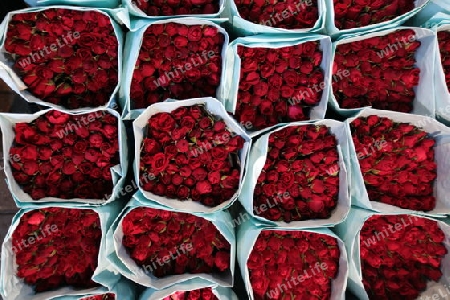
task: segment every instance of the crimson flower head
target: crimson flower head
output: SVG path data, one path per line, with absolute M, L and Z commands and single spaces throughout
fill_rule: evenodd
M 182 291 L 176 292 L 173 294 L 161 300 L 218 300 L 217 296 L 213 294 L 212 288 L 203 288 L 201 289 L 189 291 Z
M 188 15 L 205 15 L 214 14 L 219 12 L 220 4 L 220 0 L 189 0 L 185 1 L 175 0 L 161 1 L 163 0 L 147 0 L 145 1 L 138 1 L 132 2 L 143 12 L 149 16 L 165 16 Z
M 305 125 L 301 126 L 289 126 L 270 134 L 266 162 L 259 176 L 255 187 L 253 200 L 254 214 L 272 221 L 282 221 L 286 222 L 329 218 L 336 207 L 338 202 L 339 186 L 339 158 L 336 139 L 325 125 Z
M 409 215 L 374 215 L 365 222 L 360 232 L 360 255 L 363 284 L 370 299 L 398 299 L 402 298 L 409 299 L 418 299 L 420 294 L 425 290 L 430 282 L 439 282 L 442 276 L 443 258 L 448 252 L 445 245 L 445 235 L 437 222 L 426 218 Z M 403 278 L 400 280 L 391 280 L 394 278 Z
M 171 22 L 163 24 L 156 24 L 150 25 L 144 34 L 141 48 L 135 66 L 130 88 L 130 97 L 134 108 L 145 108 L 157 102 L 161 102 L 169 98 L 180 100 L 191 98 L 206 97 L 215 97 L 221 81 L 222 63 L 222 50 L 224 46 L 225 36 L 216 26 L 199 24 L 186 25 L 180 23 Z
M 394 31 L 384 36 L 377 36 L 343 44 L 337 46 L 334 60 L 332 85 L 334 95 L 341 108 L 350 109 L 371 106 L 377 109 L 390 110 L 409 113 L 413 110 L 413 102 L 416 97 L 415 88 L 419 85 L 421 70 L 416 65 L 415 55 L 422 43 L 416 40 L 416 33 L 410 29 Z M 376 90 L 372 86 L 377 86 Z
M 13 68 L 28 88 L 31 94 L 48 103 L 56 104 L 69 109 L 102 106 L 108 102 L 118 83 L 118 57 L 119 45 L 110 16 L 95 10 L 82 11 L 73 9 L 50 8 L 41 11 L 14 14 L 8 25 L 5 48 L 14 64 Z
M 89 114 L 71 115 L 56 110 L 51 110 L 28 123 L 15 123 L 15 138 L 9 152 L 11 156 L 18 158 L 9 161 L 14 179 L 17 183 L 34 201 L 47 197 L 55 197 L 61 199 L 105 199 L 105 195 L 111 195 L 113 188 L 113 182 L 111 172 L 111 168 L 119 164 L 118 118 L 106 111 L 100 110 Z
M 339 29 L 349 29 L 362 27 L 383 22 L 394 19 L 397 17 L 409 12 L 415 8 L 414 1 L 408 1 L 396 0 L 392 1 L 384 0 L 333 0 L 335 17 L 335 26 Z
M 141 186 L 144 190 L 160 196 L 182 201 L 191 200 L 209 207 L 215 207 L 233 198 L 239 188 L 241 175 L 241 170 L 239 154 L 245 143 L 244 138 L 232 131 L 221 118 L 213 115 L 205 109 L 204 105 L 195 105 L 188 107 L 180 107 L 169 113 L 159 113 L 152 116 L 148 121 L 147 134 L 142 143 L 140 158 L 140 168 Z M 153 180 L 146 179 L 151 173 Z
M 450 32 L 446 31 L 441 31 L 437 33 L 438 37 L 439 47 L 440 50 L 442 67 L 444 71 L 445 77 L 445 81 L 449 91 L 450 93 Z
M 311 109 L 318 104 L 322 98 L 324 87 L 324 73 L 321 67 L 323 56 L 320 46 L 320 42 L 311 41 L 297 45 L 279 48 L 260 48 L 248 47 L 239 45 L 237 51 L 241 61 L 241 66 L 235 118 L 242 124 L 251 124 L 251 130 L 260 130 L 281 123 L 308 120 Z
M 219 273 L 228 272 L 230 268 L 230 261 L 231 245 L 212 222 L 200 217 L 190 214 L 167 211 L 145 207 L 140 207 L 129 212 L 122 221 L 123 238 L 122 243 L 130 256 L 146 273 L 151 274 L 159 278 L 180 274 Z
M 372 115 L 358 118 L 350 124 L 354 143 L 365 185 L 370 200 L 384 203 L 407 209 L 422 211 L 429 211 L 434 209 L 436 205 L 436 199 L 434 195 L 434 182 L 437 177 L 437 168 L 434 149 L 435 141 L 428 133 L 419 128 L 408 123 L 397 123 L 388 118 Z
M 71 209 L 55 207 L 31 210 L 21 217 L 19 224 L 12 234 L 12 242 L 17 268 L 16 276 L 23 279 L 26 284 L 33 286 L 36 292 L 41 292 L 68 286 L 85 289 L 93 287 L 98 285 L 91 278 L 98 264 L 98 256 L 102 234 L 99 215 L 94 211 L 85 209 Z
M 247 262 L 254 300 L 285 299 L 291 297 L 302 299 L 309 299 L 313 297 L 320 299 L 330 299 L 334 279 L 339 275 L 339 259 L 341 254 L 337 239 L 327 235 L 303 231 L 262 230 L 254 245 Z
M 280 1 L 270 0 L 234 0 L 240 16 L 244 19 L 253 23 L 275 28 L 292 29 L 305 29 L 314 27 L 319 18 L 318 0 L 305 1 L 285 0 Z

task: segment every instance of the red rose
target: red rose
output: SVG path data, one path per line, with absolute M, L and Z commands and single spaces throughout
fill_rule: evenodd
M 202 29 L 201 27 L 197 25 L 194 25 L 189 27 L 188 35 L 187 36 L 189 41 L 199 41 L 202 37 Z
M 440 268 L 441 262 L 447 251 L 441 241 L 435 242 L 424 238 L 429 234 L 436 237 L 444 235 L 436 222 L 423 218 L 413 217 L 409 215 L 394 215 L 388 216 L 378 215 L 374 215 L 365 222 L 360 234 L 361 252 L 361 265 L 364 285 L 366 290 L 370 297 L 386 297 L 386 290 L 379 288 L 380 281 L 385 286 L 389 286 L 389 295 L 398 296 L 404 293 L 401 284 L 392 284 L 390 279 L 400 273 L 405 274 L 409 280 L 413 280 L 416 284 L 414 288 L 408 290 L 411 297 L 417 298 L 427 286 L 427 278 L 438 281 L 442 275 Z M 391 230 L 389 236 L 385 236 L 380 239 L 374 244 L 369 244 L 365 242 L 371 239 L 373 235 L 377 234 L 385 228 L 393 228 L 394 223 L 396 230 Z M 432 258 L 433 264 L 427 267 L 427 271 L 423 274 L 422 266 L 428 263 L 429 259 L 421 260 L 422 257 Z M 330 264 L 331 269 L 328 272 L 336 272 L 334 264 Z M 378 255 L 384 255 L 386 252 L 386 259 L 380 259 Z M 382 274 L 378 275 L 379 270 L 382 270 Z M 414 251 L 415 255 L 411 255 L 411 251 Z M 395 254 L 391 255 L 387 255 L 388 252 Z M 426 244 L 433 245 L 431 248 Z M 407 247 L 402 246 L 407 243 Z

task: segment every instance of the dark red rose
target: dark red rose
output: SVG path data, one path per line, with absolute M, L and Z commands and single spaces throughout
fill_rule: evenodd
M 184 213 L 173 212 L 141 207 L 134 209 L 127 214 L 121 222 L 124 235 L 122 243 L 133 260 L 155 276 L 159 278 L 171 275 L 178 275 L 186 273 L 205 273 L 219 274 L 229 269 L 230 251 L 231 246 L 218 230 L 213 223 L 200 217 Z M 149 269 L 145 266 L 153 266 L 155 257 L 162 258 L 177 251 L 181 254 L 175 259 L 165 263 L 165 269 L 159 266 Z M 146 251 L 140 251 L 143 244 L 158 243 L 158 247 L 151 247 Z M 166 237 L 166 232 L 179 233 L 179 237 Z M 182 193 L 182 187 L 177 191 Z M 227 263 L 225 260 L 228 254 Z

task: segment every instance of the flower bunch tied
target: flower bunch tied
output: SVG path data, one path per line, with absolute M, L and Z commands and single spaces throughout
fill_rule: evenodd
M 223 273 L 230 269 L 230 253 L 231 245 L 212 222 L 194 215 L 144 207 L 134 209 L 127 214 L 122 221 L 123 238 L 122 243 L 131 257 L 146 274 L 151 274 L 158 278 L 164 278 L 172 275 L 210 273 Z
M 446 31 L 439 31 L 437 34 L 438 38 L 441 60 L 442 67 L 444 71 L 446 84 L 449 91 L 450 93 L 450 32 Z
M 205 15 L 218 13 L 220 8 L 220 0 L 190 0 L 186 1 L 174 0 L 170 0 L 166 1 L 162 0 L 138 0 L 133 2 L 138 8 L 149 16 L 163 16 L 186 15 Z
M 106 105 L 118 84 L 118 61 L 119 43 L 112 22 L 109 16 L 98 11 L 83 11 L 72 9 L 50 8 L 39 11 L 13 14 L 9 22 L 4 46 L 9 58 L 13 63 L 13 69 L 25 84 L 31 94 L 45 102 L 71 109 L 102 106 Z
M 300 125 L 287 127 L 270 134 L 266 161 L 255 186 L 253 204 L 255 214 L 272 221 L 282 221 L 286 222 L 329 218 L 336 207 L 338 202 L 339 184 L 339 154 L 337 150 L 337 140 L 326 125 Z M 263 205 L 271 209 L 262 210 Z
M 358 28 L 391 20 L 411 11 L 416 7 L 414 1 L 406 0 L 396 0 L 392 1 L 386 0 L 333 0 L 335 19 L 335 26 L 339 29 L 347 29 Z
M 252 124 L 252 130 L 258 130 L 278 124 L 296 121 L 308 120 L 312 108 L 320 103 L 324 88 L 319 88 L 325 81 L 324 71 L 321 67 L 323 56 L 320 46 L 320 42 L 311 41 L 296 45 L 279 48 L 257 48 L 238 45 L 237 53 L 241 61 L 239 82 L 235 115 L 236 119 L 242 124 Z
M 280 1 L 272 0 L 234 0 L 240 16 L 244 19 L 253 23 L 276 28 L 293 29 L 304 29 L 313 28 L 319 17 L 319 13 L 318 0 L 302 0 L 298 1 L 292 0 L 284 0 Z
M 79 288 L 89 288 L 98 285 L 90 279 L 97 267 L 101 236 L 100 220 L 97 213 L 92 210 L 50 207 L 27 212 L 21 218 L 12 235 L 12 244 L 17 267 L 16 276 L 23 279 L 26 284 L 33 286 L 36 292 L 41 292 L 68 286 Z
M 249 256 L 247 263 L 254 300 L 282 299 L 331 299 L 333 281 L 339 274 L 339 260 L 341 254 L 337 239 L 328 235 L 311 232 L 301 231 L 267 230 L 263 230 L 258 237 Z
M 371 106 L 375 108 L 410 113 L 413 109 L 413 102 L 416 98 L 415 90 L 419 84 L 421 70 L 416 65 L 416 53 L 421 44 L 416 38 L 417 36 L 413 30 L 405 29 L 393 32 L 383 36 L 377 36 L 337 45 L 333 68 L 333 74 L 338 74 L 339 70 L 349 70 L 349 76 L 333 82 L 333 94 L 341 108 L 350 109 Z
M 435 160 L 435 140 L 428 133 L 417 127 L 408 123 L 397 123 L 388 118 L 372 115 L 358 118 L 350 123 L 353 141 L 357 153 L 361 153 L 358 158 L 360 168 L 368 195 L 370 200 L 392 205 L 402 208 L 420 211 L 429 211 L 434 209 L 436 205 L 436 199 L 433 192 L 434 183 L 437 176 L 437 166 Z
M 173 22 L 150 25 L 143 35 L 142 45 L 135 66 L 130 88 L 130 96 L 132 104 L 136 109 L 145 108 L 157 102 L 161 102 L 169 98 L 180 100 L 199 97 L 214 97 L 221 81 L 222 63 L 222 50 L 226 40 L 225 36 L 216 25 L 200 24 L 185 24 Z
M 448 252 L 445 245 L 445 234 L 436 221 L 411 215 L 374 215 L 364 223 L 359 236 L 361 269 L 364 287 L 370 299 L 419 299 L 419 295 L 427 289 L 427 285 L 432 282 L 438 282 L 443 275 L 441 269 L 444 265 L 443 258 Z
M 9 162 L 13 178 L 24 192 L 34 200 L 50 197 L 61 199 L 105 199 L 105 195 L 112 195 L 113 183 L 111 168 L 120 163 L 119 156 L 118 119 L 106 110 L 101 110 L 87 114 L 71 115 L 55 110 L 50 110 L 29 123 L 15 123 L 14 128 L 15 136 L 9 152 L 10 156 L 20 158 Z
M 176 292 L 173 294 L 161 300 L 218 300 L 217 296 L 213 294 L 213 292 L 211 288 L 203 288 L 201 289 L 189 291 L 182 291 Z
M 153 115 L 148 121 L 148 127 L 141 146 L 140 159 L 140 168 L 141 188 L 156 195 L 182 201 L 191 200 L 202 204 L 208 207 L 215 207 L 233 198 L 239 189 L 241 180 L 241 163 L 239 153 L 244 148 L 245 139 L 231 130 L 223 119 L 210 113 L 202 103 L 191 106 L 182 106 L 169 113 L 165 112 Z M 145 180 L 148 174 L 152 174 L 153 180 Z

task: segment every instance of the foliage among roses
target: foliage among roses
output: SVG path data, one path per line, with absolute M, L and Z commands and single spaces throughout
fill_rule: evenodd
M 327 235 L 303 231 L 264 230 L 260 233 L 247 262 L 253 294 L 255 300 L 283 299 L 331 299 L 332 281 L 338 276 L 340 251 L 337 239 Z M 318 262 L 323 268 L 315 268 Z M 280 291 L 281 284 L 287 287 Z
M 360 253 L 363 283 L 370 299 L 418 299 L 421 292 L 425 290 L 429 281 L 438 282 L 442 276 L 443 257 L 448 253 L 444 243 L 446 235 L 440 228 L 437 222 L 424 218 L 405 215 L 374 215 L 365 222 L 360 234 Z
M 118 41 L 109 17 L 102 13 L 95 11 L 80 11 L 67 9 L 51 8 L 42 11 L 14 14 L 8 26 L 5 48 L 14 61 L 14 69 L 26 85 L 31 93 L 44 101 L 72 109 L 106 105 L 118 83 Z
M 97 285 L 90 279 L 97 267 L 101 236 L 100 220 L 98 214 L 92 210 L 49 207 L 24 213 L 19 224 L 12 234 L 12 244 L 16 252 L 17 276 L 24 279 L 25 283 L 34 286 L 37 292 L 47 291 L 64 286 L 70 286 L 80 288 L 89 288 Z M 34 243 L 30 242 L 29 237 L 36 237 Z M 23 241 L 29 241 L 25 246 Z
M 407 209 L 426 211 L 433 210 L 436 204 L 436 199 L 433 195 L 433 185 L 437 175 L 437 166 L 434 158 L 435 154 L 434 150 L 435 140 L 424 131 L 408 123 L 397 123 L 388 118 L 373 115 L 355 119 L 351 124 L 352 137 L 357 153 L 364 153 L 374 145 L 379 144 L 383 145 L 378 151 L 374 151 L 359 160 L 360 167 L 368 194 L 371 201 L 377 201 Z
M 238 46 L 238 54 L 241 59 L 241 69 L 235 117 L 241 124 L 252 123 L 252 130 L 258 130 L 281 123 L 308 120 L 311 108 L 319 103 L 322 97 L 323 89 L 313 89 L 312 86 L 324 82 L 324 73 L 320 66 L 323 58 L 319 42 L 307 42 L 299 45 L 279 48 L 257 48 Z
M 140 207 L 133 210 L 126 215 L 122 222 L 123 234 L 124 234 L 122 242 L 133 260 L 147 271 L 150 270 L 157 278 L 188 273 L 193 274 L 223 272 L 230 269 L 230 244 L 222 235 L 213 223 L 203 218 L 185 213 L 173 212 L 145 207 Z M 165 257 L 171 258 L 165 261 Z
M 222 62 L 222 49 L 224 45 L 225 37 L 214 25 L 188 25 L 170 22 L 165 24 L 153 24 L 145 31 L 141 48 L 136 64 L 131 85 L 130 96 L 136 108 L 145 108 L 150 105 L 171 98 L 181 100 L 191 98 L 215 96 L 221 80 Z
M 304 126 L 290 126 L 271 134 L 269 138 L 268 152 L 265 165 L 258 179 L 254 194 L 254 205 L 256 214 L 273 221 L 282 221 L 286 222 L 321 218 L 329 218 L 337 205 L 339 189 L 339 167 L 338 163 L 339 157 L 336 139 L 325 125 L 306 125 Z M 261 210 L 262 205 L 275 206 L 265 211 Z
M 370 106 L 377 109 L 383 109 L 404 112 L 411 112 L 413 108 L 413 101 L 416 96 L 414 89 L 419 83 L 421 70 L 415 66 L 416 61 L 415 56 L 417 50 L 421 45 L 421 41 L 408 42 L 416 36 L 414 30 L 399 30 L 384 36 L 371 37 L 363 40 L 337 45 L 332 74 L 336 74 L 340 70 L 349 70 L 350 75 L 341 79 L 333 82 L 333 89 L 334 95 L 341 108 L 349 109 Z M 398 42 L 407 40 L 405 43 Z
M 9 161 L 13 177 L 20 187 L 35 200 L 47 197 L 54 197 L 62 199 L 71 199 L 75 198 L 88 199 L 102 199 L 113 192 L 113 183 L 110 169 L 119 163 L 118 119 L 106 111 L 98 111 L 93 113 L 78 115 L 70 115 L 55 110 L 51 110 L 29 123 L 15 123 L 15 137 L 12 146 L 9 151 L 10 157 L 17 157 L 21 159 Z
M 140 169 L 140 175 L 143 189 L 157 195 L 180 200 L 192 200 L 210 207 L 216 206 L 231 199 L 238 189 L 240 182 L 240 162 L 238 153 L 243 148 L 245 140 L 240 136 L 230 130 L 223 120 L 210 114 L 203 105 L 196 105 L 189 107 L 181 107 L 169 113 L 159 113 L 151 117 L 148 122 L 148 131 L 141 148 Z M 154 180 L 145 180 L 149 173 L 153 176 Z
M 335 26 L 339 29 L 351 29 L 380 23 L 394 19 L 414 9 L 414 1 L 406 0 L 334 0 Z

